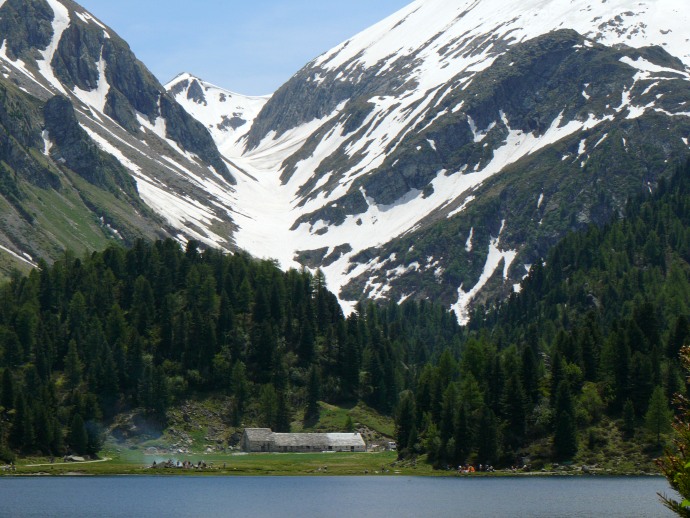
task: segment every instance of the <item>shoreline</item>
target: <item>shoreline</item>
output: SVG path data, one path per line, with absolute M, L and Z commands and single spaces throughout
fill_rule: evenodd
M 359 477 L 394 477 L 399 476 L 461 478 L 550 477 L 658 477 L 662 476 L 651 463 L 635 466 L 630 463 L 618 465 L 595 465 L 577 464 L 554 466 L 547 465 L 545 469 L 506 469 L 465 473 L 454 470 L 436 470 L 422 458 L 415 460 L 398 460 L 396 452 L 381 452 L 320 454 L 316 453 L 236 454 L 194 452 L 170 458 L 163 455 L 151 456 L 132 449 L 102 451 L 101 458 L 81 461 L 52 462 L 46 457 L 31 457 L 19 459 L 14 466 L 0 466 L 0 477 L 51 476 L 218 476 L 226 477 L 239 476 L 266 476 L 329 477 L 336 476 Z

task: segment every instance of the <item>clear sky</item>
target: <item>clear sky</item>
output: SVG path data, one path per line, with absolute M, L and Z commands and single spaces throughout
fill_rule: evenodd
M 164 83 L 182 72 L 189 72 L 226 89 L 249 95 L 270 94 L 313 58 L 409 4 L 413 0 L 350 0 L 346 2 L 330 0 L 149 0 L 76 0 L 84 7 L 109 26 L 128 42 L 139 59 Z

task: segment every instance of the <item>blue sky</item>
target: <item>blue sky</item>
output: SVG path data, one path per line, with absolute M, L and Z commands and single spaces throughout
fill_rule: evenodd
M 78 0 L 80 4 L 112 28 L 129 43 L 138 58 L 148 66 L 161 82 L 165 83 L 181 72 L 189 72 L 220 86 L 236 92 L 251 95 L 270 94 L 308 62 L 315 57 L 408 4 L 412 0 L 351 0 L 345 2 L 306 0 L 169 0 L 165 2 L 146 0 Z

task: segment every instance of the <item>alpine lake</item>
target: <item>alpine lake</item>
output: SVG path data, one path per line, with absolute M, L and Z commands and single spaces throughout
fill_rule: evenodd
M 418 465 L 385 468 L 393 457 L 368 454 L 259 455 L 204 459 L 207 468 L 199 470 L 151 469 L 152 458 L 142 459 L 137 463 L 132 458 L 118 457 L 89 465 L 53 463 L 37 465 L 18 465 L 15 473 L 0 477 L 0 517 L 130 517 L 143 516 L 190 517 L 250 516 L 254 518 L 269 517 L 477 517 L 670 517 L 675 516 L 661 504 L 658 494 L 674 494 L 666 480 L 656 476 L 561 476 L 485 474 L 440 476 Z

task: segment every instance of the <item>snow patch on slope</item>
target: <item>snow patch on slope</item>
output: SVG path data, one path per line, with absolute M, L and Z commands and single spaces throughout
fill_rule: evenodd
M 106 78 L 106 63 L 103 57 L 101 49 L 101 56 L 97 64 L 99 75 L 97 86 L 92 91 L 83 90 L 76 86 L 74 88 L 74 94 L 83 102 L 87 105 L 94 108 L 101 113 L 105 112 L 106 99 L 111 87 Z
M 52 24 L 54 34 L 52 39 L 46 50 L 41 53 L 41 59 L 37 60 L 37 64 L 40 72 L 49 82 L 54 88 L 66 96 L 67 92 L 61 83 L 54 74 L 51 63 L 63 34 L 70 24 L 70 18 L 68 9 L 57 0 L 46 0 L 55 15 Z
M 499 246 L 500 242 L 500 237 L 503 231 L 505 224 L 503 220 L 499 236 L 491 239 L 488 253 L 485 265 L 482 273 L 476 285 L 469 291 L 465 292 L 462 285 L 458 289 L 458 301 L 450 307 L 455 312 L 460 324 L 465 326 L 469 321 L 470 316 L 469 313 L 470 304 L 477 294 L 487 283 L 497 270 L 501 263 L 503 263 L 503 280 L 508 278 L 510 268 L 516 257 L 518 252 L 514 250 L 510 250 L 502 251 Z
M 4 246 L 0 245 L 0 250 L 4 251 L 13 257 L 30 266 L 34 268 L 39 267 L 32 259 L 28 254 L 21 255 L 9 249 Z M 0 6 L 2 5 L 0 2 Z
M 139 194 L 144 202 L 156 212 L 166 219 L 170 225 L 177 229 L 183 230 L 189 236 L 214 247 L 220 247 L 227 246 L 227 240 L 223 237 L 213 233 L 209 229 L 218 218 L 206 207 L 190 197 L 174 193 L 158 180 L 149 177 L 143 173 L 142 168 L 126 156 L 123 152 L 85 125 L 80 125 L 97 145 L 100 149 L 114 156 L 125 167 L 131 172 L 136 182 Z M 204 229 L 202 234 L 198 229 Z

